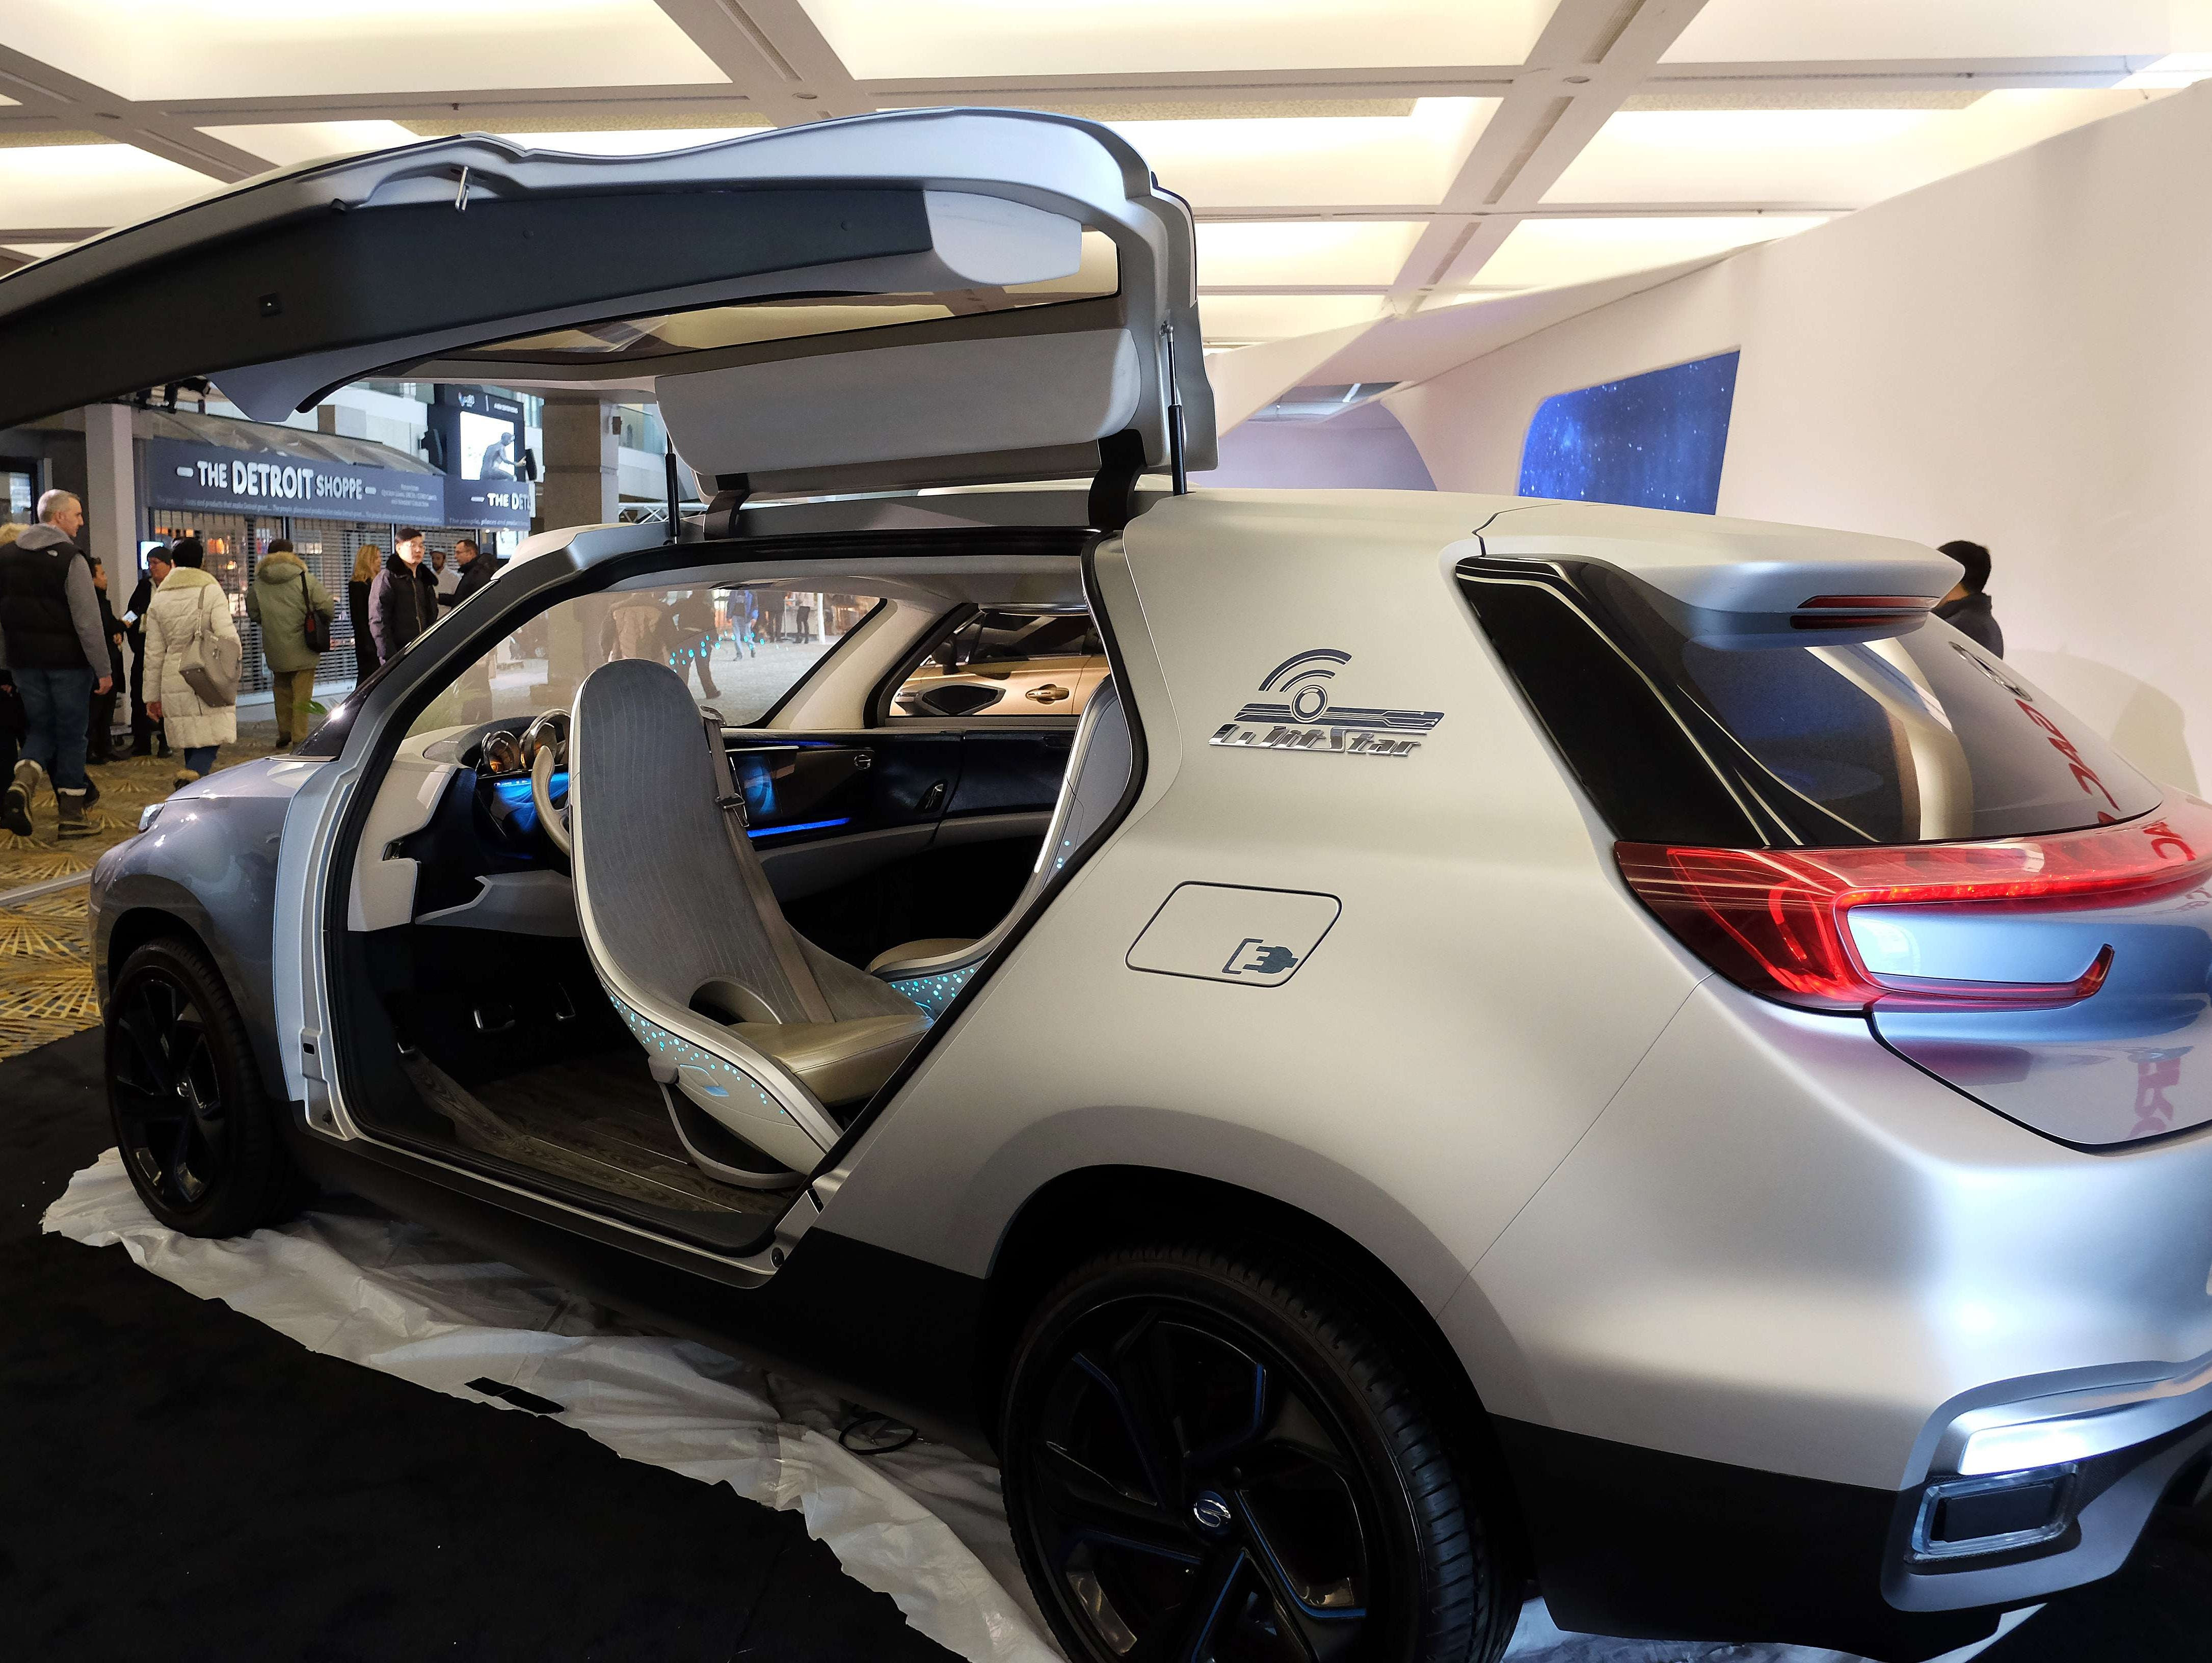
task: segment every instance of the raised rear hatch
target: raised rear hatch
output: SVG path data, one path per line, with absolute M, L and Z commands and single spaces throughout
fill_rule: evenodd
M 1046 113 L 957 110 L 888 113 L 777 130 L 668 155 L 616 158 L 539 154 L 477 134 L 274 172 L 0 278 L 0 426 L 202 373 L 253 417 L 276 421 L 366 375 L 396 374 L 656 397 L 680 456 L 705 480 L 756 493 L 793 493 L 1047 477 L 1168 466 L 1178 410 L 1189 466 L 1212 465 L 1215 438 L 1195 307 L 1192 220 L 1183 202 L 1155 187 L 1142 158 L 1106 127 Z
M 1864 1020 L 1899 1054 L 1999 1112 L 2069 1144 L 2107 1148 L 2212 1123 L 2212 808 L 2147 780 L 2049 695 L 1929 612 L 1958 570 L 1934 551 L 1885 539 L 1570 504 L 1501 513 L 1457 573 L 1475 613 L 1596 809 L 1613 828 L 1621 873 L 1662 924 L 1719 973 L 1763 998 Z

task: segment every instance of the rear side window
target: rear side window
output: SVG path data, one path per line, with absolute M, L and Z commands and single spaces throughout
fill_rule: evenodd
M 1086 612 L 1042 613 L 994 609 L 981 611 L 945 635 L 893 694 L 889 719 L 944 719 L 977 716 L 1023 717 L 1078 715 L 1109 668 L 1097 627 Z
M 2156 807 L 2160 793 L 2080 721 L 1990 655 L 1933 616 L 1876 629 L 1796 629 L 1790 619 L 1697 611 L 1612 568 L 1588 562 L 1538 562 L 1475 558 L 1457 568 L 1462 588 L 1492 642 L 1599 811 L 1623 840 L 1725 847 L 1893 844 L 2044 835 L 2129 818 Z

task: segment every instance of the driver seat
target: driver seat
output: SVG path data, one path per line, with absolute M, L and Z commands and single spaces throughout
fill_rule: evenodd
M 590 672 L 575 696 L 569 742 L 569 825 L 574 893 L 586 951 L 603 986 L 647 1053 L 687 1150 L 711 1174 L 745 1185 L 787 1183 L 817 1162 L 842 1130 L 832 1108 L 862 1102 L 881 1087 L 929 1027 L 930 1016 L 910 998 L 807 942 L 786 920 L 749 840 L 720 744 L 678 676 L 657 660 L 616 659 Z

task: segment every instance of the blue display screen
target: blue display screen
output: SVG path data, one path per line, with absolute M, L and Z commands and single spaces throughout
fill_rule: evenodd
M 530 777 L 501 778 L 491 782 L 495 795 L 507 810 L 515 830 L 526 835 L 536 830 L 538 818 Z M 568 777 L 566 770 L 556 770 L 549 784 L 549 797 L 557 804 L 566 800 Z
M 1518 489 L 1522 496 L 1589 501 L 1706 513 L 1716 513 L 1740 354 L 1729 352 L 1546 398 L 1528 429 Z

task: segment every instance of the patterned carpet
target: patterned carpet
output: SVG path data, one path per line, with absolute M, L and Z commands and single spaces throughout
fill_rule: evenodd
M 85 920 L 86 891 L 74 887 L 0 907 L 0 1058 L 12 1057 L 99 1023 Z M 149 756 L 95 767 L 89 771 L 103 798 L 88 814 L 97 835 L 80 841 L 58 843 L 52 792 L 43 792 L 33 812 L 35 835 L 27 840 L 0 828 L 0 895 L 52 879 L 88 871 L 104 852 L 135 835 L 141 810 L 169 794 L 179 763 Z M 248 724 L 240 727 L 240 743 L 222 748 L 217 769 L 270 754 L 274 724 Z

